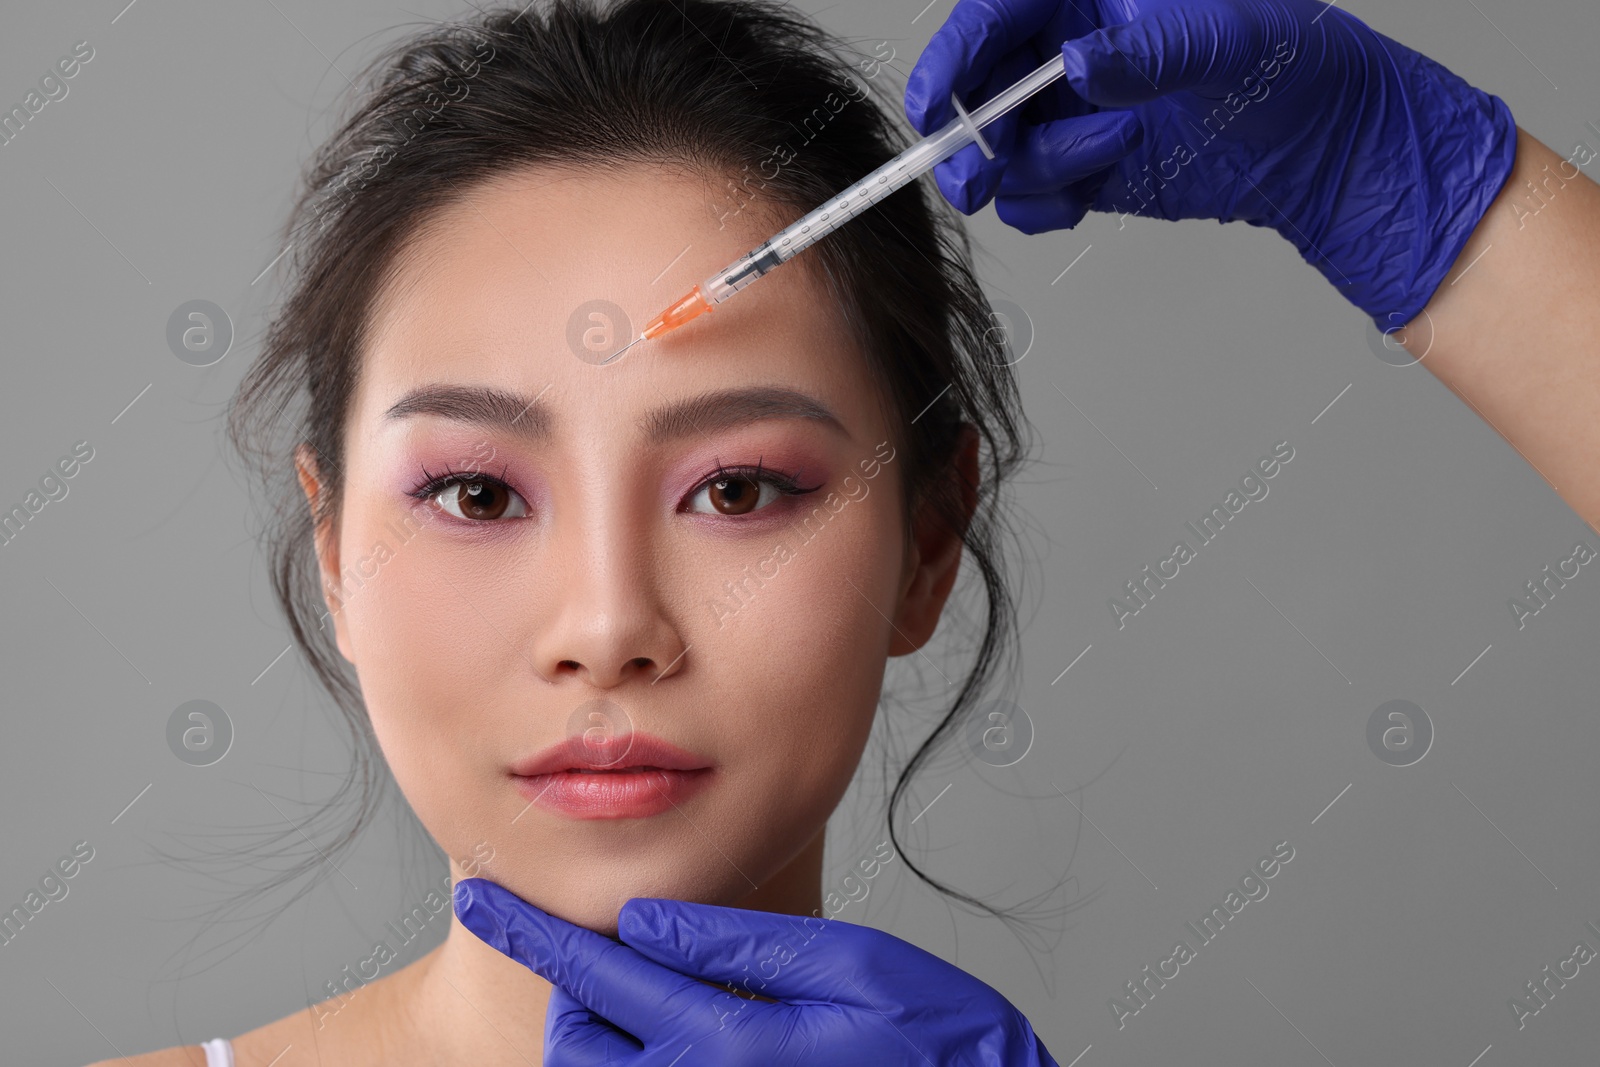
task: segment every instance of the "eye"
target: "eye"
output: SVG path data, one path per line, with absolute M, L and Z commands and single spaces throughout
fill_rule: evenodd
M 766 470 L 758 466 L 754 468 L 722 468 L 691 495 L 687 510 L 701 514 L 741 515 L 768 507 L 782 496 L 803 494 L 815 491 L 820 485 L 807 488 L 800 487 L 792 477 L 781 472 Z M 696 506 L 703 497 L 707 506 Z
M 759 481 L 747 475 L 733 474 L 719 477 L 705 484 L 695 495 L 691 502 L 704 497 L 709 507 L 690 507 L 691 511 L 732 515 L 745 514 L 768 505 L 783 494 L 771 482 Z
M 523 498 L 500 479 L 485 475 L 449 473 L 431 480 L 416 492 L 415 496 L 434 503 L 449 515 L 469 521 L 491 521 L 507 518 L 519 518 L 527 516 L 527 505 Z

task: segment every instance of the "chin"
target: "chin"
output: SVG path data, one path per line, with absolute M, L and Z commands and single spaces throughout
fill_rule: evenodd
M 613 907 L 596 907 L 592 904 L 577 911 L 551 912 L 565 921 L 615 940 L 619 940 L 619 925 L 620 905 Z
M 752 892 L 749 882 L 728 866 L 728 861 L 712 853 L 717 865 L 728 870 L 729 878 L 708 878 L 705 867 L 685 864 L 682 869 L 641 871 L 637 859 L 619 862 L 616 871 L 590 871 L 587 878 L 552 880 L 549 869 L 535 872 L 528 882 L 526 894 L 509 882 L 505 886 L 548 913 L 570 923 L 613 938 L 617 937 L 620 911 L 627 900 L 646 897 L 679 900 L 723 906 L 735 906 Z

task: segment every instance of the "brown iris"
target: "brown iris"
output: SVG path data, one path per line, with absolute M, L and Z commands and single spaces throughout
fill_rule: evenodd
M 461 514 L 471 519 L 484 520 L 495 520 L 505 513 L 511 503 L 511 493 L 506 487 L 485 481 L 461 482 L 456 490 L 456 502 Z
M 760 498 L 760 483 L 751 478 L 738 476 L 728 476 L 708 483 L 708 495 L 713 506 L 721 513 L 732 515 L 744 514 L 754 509 Z

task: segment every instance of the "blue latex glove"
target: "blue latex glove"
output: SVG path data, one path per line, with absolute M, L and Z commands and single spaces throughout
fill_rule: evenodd
M 552 982 L 544 1051 L 545 1067 L 658 1067 L 714 1064 L 720 1067 L 778 1067 L 823 1064 L 833 1067 L 885 1067 L 892 1064 L 972 1065 L 976 1067 L 1059 1067 L 1021 1014 L 993 988 L 927 952 L 880 931 L 840 921 L 647 898 L 630 899 L 619 912 L 621 943 L 551 916 L 491 881 L 463 879 L 455 889 L 455 914 L 478 938 Z M 722 982 L 772 1000 L 754 1001 L 698 981 Z
M 1275 229 L 1384 331 L 1406 324 L 1428 302 L 1511 170 L 1516 148 L 1516 126 L 1505 101 L 1474 88 L 1439 64 L 1383 36 L 1343 10 L 1310 0 L 959 0 L 909 76 L 905 105 L 909 121 L 925 135 L 952 118 L 952 91 L 969 110 L 1061 49 L 1066 77 L 984 131 L 997 151 L 992 161 L 971 145 L 934 170 L 940 188 L 953 206 L 970 215 L 993 197 L 1000 219 L 1027 234 L 1075 226 L 1089 209 L 1146 216 L 1238 220 Z

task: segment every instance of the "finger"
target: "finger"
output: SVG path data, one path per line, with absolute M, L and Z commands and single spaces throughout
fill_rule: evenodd
M 619 915 L 619 932 L 628 946 L 665 967 L 732 986 L 741 991 L 782 1000 L 872 1007 L 874 989 L 885 983 L 903 994 L 906 981 L 925 989 L 948 964 L 912 945 L 877 930 L 837 920 L 746 910 L 655 898 L 636 898 L 625 903 Z
M 1066 79 L 1074 92 L 1097 106 L 1126 107 L 1186 88 L 1200 92 L 1237 90 L 1247 74 L 1293 57 L 1288 40 L 1289 33 L 1280 27 L 1270 34 L 1263 20 L 1247 5 L 1226 8 L 1208 7 L 1198 13 L 1187 7 L 1170 7 L 1066 41 L 1062 47 Z
M 1051 192 L 1027 195 L 997 196 L 994 203 L 997 217 L 1004 223 L 1026 234 L 1034 234 L 1075 227 L 1087 214 L 1088 204 L 1067 188 Z
M 972 214 L 983 207 L 995 193 L 1008 166 L 1012 147 L 1020 121 L 1020 110 L 1014 110 L 985 126 L 980 133 L 995 155 L 987 158 L 976 144 L 967 146 L 935 168 L 935 180 L 951 204 L 965 214 Z M 1033 64 L 1031 54 L 1026 50 L 1018 50 L 1002 58 L 988 77 L 971 95 L 973 103 L 967 110 L 973 110 L 977 102 L 988 100 L 1026 73 Z
M 636 1040 L 613 1027 L 558 986 L 553 989 L 548 1003 L 546 1017 L 544 1067 L 603 1067 L 627 1062 L 644 1050 L 643 1046 Z
M 988 78 L 994 66 L 1046 25 L 1061 8 L 1058 0 L 958 0 L 944 24 L 935 32 L 908 77 L 905 99 L 906 118 L 924 137 L 955 117 L 949 98 L 956 93 L 966 105 L 968 92 Z
M 678 1036 L 677 1014 L 716 995 L 714 991 L 639 954 L 630 947 L 550 915 L 487 879 L 469 878 L 456 884 L 455 911 L 462 924 L 491 946 L 533 970 L 610 1023 L 641 1040 L 652 1043 Z
M 1108 111 L 1021 128 L 1014 139 L 1009 160 L 997 190 L 999 197 L 1013 197 L 1056 192 L 1066 186 L 1115 164 L 1143 141 L 1143 128 L 1137 117 L 1130 111 Z
M 988 198 L 978 196 L 978 185 L 991 185 L 990 181 L 976 182 L 987 166 L 996 171 L 1004 171 L 999 162 L 987 160 L 975 145 L 969 145 L 935 167 L 933 173 L 936 184 L 946 201 L 964 214 L 971 215 L 983 207 Z

